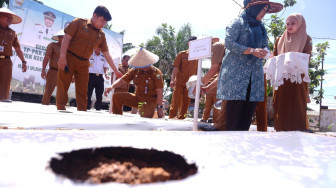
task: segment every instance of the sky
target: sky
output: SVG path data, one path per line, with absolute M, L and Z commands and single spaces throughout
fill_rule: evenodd
M 238 16 L 241 10 L 240 6 L 231 0 L 208 0 L 204 1 L 184 0 L 171 0 L 167 1 L 157 0 L 144 0 L 140 1 L 136 0 L 39 0 L 48 6 L 76 17 L 87 18 L 91 18 L 93 11 L 97 5 L 104 5 L 109 9 L 112 16 L 112 21 L 108 23 L 112 25 L 112 31 L 119 32 L 125 30 L 124 43 L 132 42 L 135 46 L 144 43 L 155 35 L 155 30 L 163 23 L 173 26 L 177 32 L 180 27 L 187 23 L 191 24 L 192 34 L 196 36 L 209 36 L 218 37 L 224 41 L 226 27 L 232 20 Z M 334 18 L 336 18 L 336 11 L 334 11 L 336 4 L 336 0 L 296 0 L 298 4 L 277 14 L 284 18 L 293 13 L 301 13 L 305 18 L 307 25 L 307 32 L 313 39 L 313 44 L 329 41 L 330 45 L 324 67 L 327 71 L 326 80 L 323 84 L 327 89 L 328 100 L 336 106 L 336 100 L 332 98 L 336 95 L 336 40 L 316 39 L 319 38 L 331 38 L 336 39 L 336 24 Z M 243 0 L 236 0 L 239 4 L 243 5 Z M 273 1 L 282 3 L 284 0 L 275 0 Z M 264 21 L 268 19 L 270 15 L 266 15 Z

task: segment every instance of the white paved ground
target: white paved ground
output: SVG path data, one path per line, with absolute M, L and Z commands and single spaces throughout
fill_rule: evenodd
M 86 187 L 90 185 L 80 184 L 74 184 L 68 180 L 54 175 L 48 167 L 48 162 L 59 153 L 72 151 L 78 149 L 115 146 L 128 146 L 136 148 L 152 148 L 163 151 L 167 150 L 184 156 L 189 163 L 196 163 L 199 173 L 184 180 L 136 186 L 137 187 L 270 187 L 293 187 L 297 188 L 306 187 L 336 187 L 336 137 L 298 132 L 258 132 L 254 131 L 244 132 L 204 132 L 182 131 L 176 130 L 191 130 L 192 123 L 187 121 L 156 120 L 153 124 L 150 120 L 125 116 L 114 116 L 107 113 L 82 112 L 66 113 L 60 113 L 50 107 L 16 102 L 12 103 L 0 103 L 0 126 L 11 128 L 6 130 L 0 130 L 0 187 Z M 128 187 L 128 185 L 120 184 L 105 184 L 97 187 Z M 23 126 L 25 130 L 10 129 Z M 67 129 L 65 130 L 55 130 L 56 127 Z M 93 119 L 97 126 L 93 128 Z M 74 129 L 66 130 L 70 127 Z M 119 129 L 124 126 L 123 130 Z

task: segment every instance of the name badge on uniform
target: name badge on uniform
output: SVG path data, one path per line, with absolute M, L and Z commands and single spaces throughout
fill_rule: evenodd
M 0 52 L 4 52 L 4 46 L 0 45 Z

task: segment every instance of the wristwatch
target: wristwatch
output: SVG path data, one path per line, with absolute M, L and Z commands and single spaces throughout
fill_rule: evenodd
M 24 61 L 22 61 L 22 64 L 26 64 L 27 63 L 24 59 Z
M 157 105 L 157 110 L 159 108 L 163 109 L 163 105 Z
M 254 53 L 255 49 L 254 48 L 250 48 L 250 49 L 249 53 L 252 54 Z

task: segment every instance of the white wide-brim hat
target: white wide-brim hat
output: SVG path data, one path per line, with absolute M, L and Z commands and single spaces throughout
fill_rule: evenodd
M 4 13 L 9 14 L 13 16 L 12 23 L 13 24 L 18 24 L 22 22 L 22 21 L 21 17 L 20 17 L 13 12 L 7 8 L 6 7 L 2 7 L 1 9 L 0 7 L 0 13 Z
M 129 62 L 129 66 L 136 68 L 144 68 L 150 66 L 155 63 L 159 60 L 159 57 L 153 53 L 146 50 L 142 48 L 139 49 L 141 50 L 139 50 L 130 58 Z
M 52 38 L 54 40 L 58 41 L 59 40 L 59 36 L 64 36 L 65 34 L 63 29 L 59 31 L 55 34 L 54 35 Z

